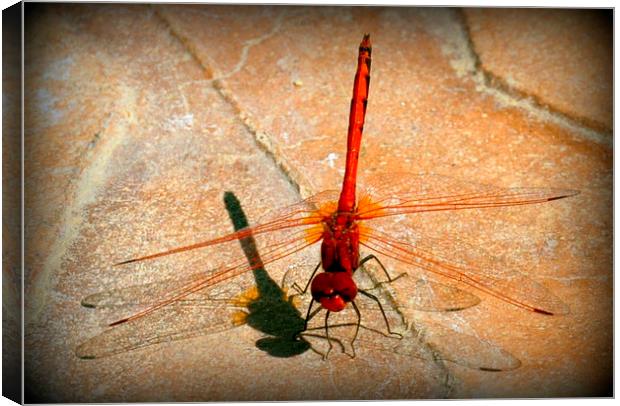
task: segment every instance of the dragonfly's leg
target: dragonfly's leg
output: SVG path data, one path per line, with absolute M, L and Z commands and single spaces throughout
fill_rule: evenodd
M 403 338 L 402 334 L 395 332 L 392 331 L 388 320 L 382 305 L 378 298 L 374 295 L 364 290 L 360 289 L 358 291 L 362 294 L 368 297 L 376 302 L 382 314 L 384 320 L 387 327 L 387 330 L 390 335 L 395 335 L 401 338 Z
M 303 331 L 306 331 L 308 326 L 308 322 L 319 312 L 322 310 L 322 307 L 318 307 L 315 311 L 311 313 L 311 310 L 313 305 L 315 301 L 313 297 L 310 303 L 308 309 L 305 320 L 304 327 Z
M 357 315 L 358 319 L 356 324 L 356 328 L 354 336 L 352 340 L 351 341 L 351 345 L 352 351 L 353 353 L 351 357 L 355 359 L 355 350 L 354 343 L 358 335 L 360 329 L 361 323 L 361 313 L 359 309 L 354 301 L 350 301 Z
M 367 262 L 371 260 L 375 260 L 379 265 L 387 277 L 388 281 L 388 282 L 392 282 L 396 280 L 405 275 L 407 274 L 403 273 L 399 275 L 394 278 L 392 278 L 385 267 L 381 262 L 375 255 L 371 254 L 362 259 L 359 264 L 358 269 L 364 265 Z
M 312 273 L 304 289 L 302 291 L 301 289 L 297 283 L 296 281 L 292 286 L 295 289 L 302 295 L 306 293 L 315 275 L 319 269 L 321 265 L 320 261 Z

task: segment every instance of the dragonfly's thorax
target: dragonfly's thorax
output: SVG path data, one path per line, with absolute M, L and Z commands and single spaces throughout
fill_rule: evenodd
M 318 274 L 312 282 L 311 291 L 313 298 L 328 310 L 337 312 L 342 310 L 357 296 L 357 288 L 352 278 L 353 274 L 359 263 L 359 230 L 353 214 L 337 211 L 323 220 L 323 240 L 321 248 L 322 267 L 326 272 Z
M 321 256 L 323 269 L 328 272 L 347 272 L 351 274 L 355 271 L 358 266 L 359 258 L 359 230 L 353 214 L 349 213 L 336 212 L 332 216 L 328 217 L 324 220 L 324 225 L 323 240 L 321 250 Z

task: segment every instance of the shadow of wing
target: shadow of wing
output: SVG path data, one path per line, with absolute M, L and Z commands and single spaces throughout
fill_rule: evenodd
M 469 368 L 487 371 L 509 371 L 519 367 L 522 363 L 511 354 L 498 346 L 483 339 L 456 331 L 435 323 L 431 324 L 425 322 L 423 326 L 412 326 L 403 339 L 392 348 L 394 352 L 418 357 L 423 354 L 419 351 L 421 342 L 427 345 L 436 359 L 452 362 Z

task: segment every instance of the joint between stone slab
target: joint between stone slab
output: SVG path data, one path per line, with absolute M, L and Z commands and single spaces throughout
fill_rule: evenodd
M 445 378 L 443 384 L 445 390 L 446 390 L 444 398 L 449 398 L 455 386 L 456 376 L 451 373 L 441 356 L 441 352 L 433 345 L 425 339 L 424 327 L 420 328 L 414 321 L 408 327 L 408 331 L 415 330 L 415 338 L 419 344 L 424 346 L 432 355 L 433 359 L 427 361 L 432 361 L 438 368 L 444 372 Z
M 204 62 L 197 52 L 191 41 L 177 32 L 169 21 L 158 9 L 154 8 L 155 15 L 159 18 L 169 31 L 172 36 L 177 39 L 206 74 L 208 79 L 205 83 L 211 83 L 220 96 L 232 107 L 238 119 L 251 135 L 257 147 L 271 159 L 293 187 L 302 197 L 310 196 L 313 192 L 304 176 L 287 161 L 280 149 L 268 133 L 260 130 L 253 120 L 250 114 L 243 111 L 241 107 L 225 84 L 224 79 L 229 77 L 238 72 L 244 64 L 249 49 L 273 35 L 280 29 L 281 21 L 283 14 L 279 14 L 272 30 L 264 35 L 249 41 L 243 49 L 241 58 L 233 70 L 221 76 L 210 64 Z
M 543 101 L 537 96 L 523 92 L 511 86 L 502 78 L 485 69 L 477 52 L 471 36 L 468 22 L 463 10 L 459 9 L 457 13 L 457 20 L 460 25 L 465 46 L 468 48 L 465 53 L 472 61 L 473 69 L 471 73 L 475 83 L 482 88 L 482 91 L 499 99 L 509 100 L 507 104 L 519 107 L 533 114 L 543 121 L 548 121 L 577 133 L 584 138 L 608 146 L 612 145 L 611 132 L 597 123 L 585 117 L 572 116 Z
M 432 344 L 426 341 L 421 333 L 422 329 L 418 327 L 417 323 L 413 320 L 408 320 L 402 309 L 404 308 L 390 290 L 382 287 L 381 289 L 382 295 L 390 306 L 390 310 L 395 312 L 399 317 L 401 321 L 405 326 L 405 335 L 412 329 L 415 329 L 419 343 L 420 344 L 425 346 L 428 351 L 430 351 L 433 356 L 432 362 L 445 373 L 445 379 L 442 383 L 446 391 L 445 397 L 449 397 L 449 396 L 453 389 L 454 382 L 456 378 L 448 369 L 442 359 L 439 351 L 434 348 Z M 361 267 L 357 272 L 364 272 L 367 277 L 377 286 L 380 282 L 376 277 L 373 272 L 370 272 L 363 267 Z M 409 277 L 409 275 L 405 275 L 404 277 Z
M 232 106 L 237 115 L 237 117 L 246 129 L 252 136 L 256 146 L 272 160 L 281 172 L 300 195 L 304 198 L 310 196 L 313 192 L 305 178 L 294 166 L 290 164 L 272 138 L 267 132 L 261 131 L 255 123 L 250 114 L 244 112 L 239 105 L 232 94 L 225 85 L 223 81 L 218 79 L 214 81 L 214 87 L 227 103 Z
M 189 54 L 196 63 L 205 73 L 206 79 L 211 79 L 215 76 L 212 67 L 208 64 L 203 63 L 196 50 L 192 42 L 187 39 L 187 38 L 176 31 L 168 19 L 153 5 L 149 5 L 153 10 L 155 16 L 159 19 L 169 32 L 172 37 L 176 39 Z

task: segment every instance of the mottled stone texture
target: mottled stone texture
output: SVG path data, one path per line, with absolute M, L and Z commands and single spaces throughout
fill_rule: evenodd
M 26 380 L 28 401 L 98 402 L 483 397 L 545 397 L 610 395 L 612 374 L 612 171 L 610 78 L 611 48 L 588 36 L 594 21 L 605 13 L 569 12 L 571 40 L 566 37 L 565 19 L 547 11 L 475 10 L 465 12 L 451 9 L 210 6 L 26 5 L 26 44 Z M 238 242 L 143 263 L 112 267 L 120 260 L 225 234 L 233 229 L 223 200 L 225 191 L 236 195 L 250 223 L 255 223 L 269 210 L 289 205 L 321 190 L 338 188 L 343 171 L 349 104 L 358 45 L 364 32 L 370 32 L 373 43 L 372 77 L 360 166 L 361 177 L 380 190 L 395 182 L 403 189 L 416 187 L 414 173 L 428 172 L 507 187 L 526 186 L 577 189 L 579 196 L 534 206 L 398 217 L 383 229 L 406 240 L 416 233 L 460 241 L 487 250 L 550 291 L 571 308 L 568 315 L 546 316 L 528 312 L 460 284 L 441 289 L 424 283 L 425 272 L 385 259 L 384 264 L 395 274 L 409 274 L 389 287 L 391 299 L 384 302 L 393 323 L 400 317 L 425 334 L 415 340 L 408 335 L 398 346 L 383 335 L 362 331 L 355 359 L 343 354 L 337 344 L 327 360 L 311 350 L 279 347 L 280 357 L 272 356 L 275 342 L 248 316 L 246 325 L 234 328 L 220 315 L 233 309 L 221 298 L 233 296 L 253 284 L 250 272 L 135 323 L 125 324 L 99 338 L 109 345 L 145 346 L 98 359 L 78 359 L 76 352 L 106 349 L 86 340 L 107 330 L 105 324 L 143 308 L 169 285 L 144 285 L 166 279 L 183 279 L 206 269 L 245 260 Z M 302 285 L 320 258 L 315 247 L 265 267 L 274 282 L 298 273 Z M 427 286 L 426 295 L 479 298 L 481 303 L 461 311 L 422 312 L 412 304 L 425 293 L 416 287 Z M 94 309 L 79 305 L 88 295 L 123 288 L 123 302 Z M 382 318 L 370 303 L 362 309 L 364 323 L 381 326 Z M 269 237 L 257 236 L 259 252 L 268 258 Z M 503 49 L 518 52 L 505 63 Z M 268 311 L 266 321 L 279 318 L 279 312 Z M 606 28 L 600 22 L 595 33 L 604 37 Z M 479 368 L 510 369 L 522 365 L 510 371 L 490 372 Z M 490 73 L 499 81 L 480 80 Z
M 598 129 L 611 132 L 613 123 L 613 58 L 612 50 L 613 38 L 613 14 L 611 10 L 527 9 L 480 9 L 466 9 L 465 15 L 474 48 L 480 59 L 481 68 L 498 81 L 497 85 L 518 91 L 521 95 L 535 99 L 541 104 Z

